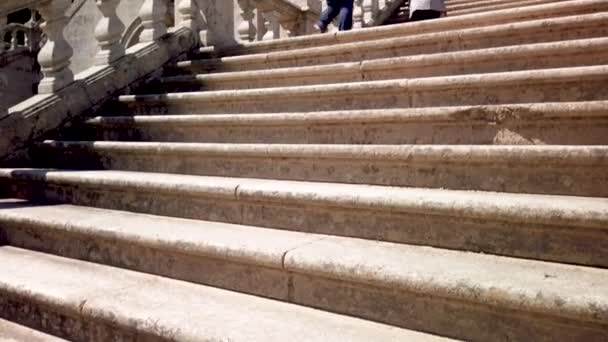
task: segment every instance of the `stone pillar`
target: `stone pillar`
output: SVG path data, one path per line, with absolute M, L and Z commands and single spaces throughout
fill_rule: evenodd
M 251 0 L 238 0 L 238 4 L 240 9 L 241 22 L 239 24 L 237 28 L 237 33 L 240 40 L 245 42 L 249 42 L 254 40 L 257 32 L 256 31 L 255 25 L 253 25 L 254 14 L 253 9 L 254 9 L 250 1 Z
M 142 22 L 143 30 L 140 37 L 140 42 L 150 42 L 158 39 L 167 33 L 167 29 L 165 21 L 165 17 L 167 12 L 166 1 L 164 0 L 145 0 L 139 12 L 139 17 Z
M 266 10 L 261 13 L 264 20 L 264 24 L 266 29 L 266 32 L 261 40 L 271 40 L 280 38 L 280 32 L 281 28 L 279 22 L 280 15 L 277 11 L 271 10 Z
M 65 15 L 67 10 L 71 4 L 71 0 L 49 0 L 39 5 L 39 11 L 44 21 L 41 27 L 47 38 L 47 42 L 43 46 L 38 55 L 38 60 L 44 76 L 39 85 L 38 92 L 42 94 L 52 93 L 60 89 L 73 82 L 74 77 L 72 72 L 69 68 L 73 51 L 71 47 L 65 38 L 63 32 L 69 20 Z
M 120 42 L 121 37 L 125 29 L 124 25 L 117 15 L 116 10 L 120 0 L 96 0 L 96 4 L 102 14 L 102 17 L 98 23 L 95 30 L 95 35 L 101 48 L 95 58 L 96 65 L 106 65 L 111 63 L 124 56 L 125 52 L 125 48 Z

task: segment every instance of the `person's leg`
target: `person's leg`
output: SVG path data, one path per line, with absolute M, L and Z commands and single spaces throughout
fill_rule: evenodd
M 341 5 L 340 12 L 339 17 L 340 15 L 340 25 L 339 30 L 344 31 L 351 30 L 353 25 L 353 10 L 354 0 L 343 0 Z
M 441 16 L 441 12 L 432 10 L 415 10 L 410 19 L 410 21 L 418 21 L 438 18 Z
M 340 6 L 341 0 L 327 0 L 327 8 L 323 12 L 317 25 L 318 25 L 321 32 L 325 32 L 327 30 L 327 26 L 338 16 L 340 10 Z

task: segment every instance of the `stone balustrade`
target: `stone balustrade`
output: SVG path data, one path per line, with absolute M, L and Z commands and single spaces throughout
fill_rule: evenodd
M 237 36 L 241 42 L 247 42 L 276 39 L 309 34 L 313 32 L 313 26 L 316 20 L 318 20 L 321 10 L 321 0 L 307 0 L 303 1 L 291 0 L 237 0 L 238 8 L 240 16 L 240 22 L 237 27 Z
M 354 26 L 355 28 L 370 27 L 380 25 L 391 15 L 396 8 L 403 4 L 404 0 L 355 0 L 354 15 L 353 14 Z
M 43 74 L 38 87 L 38 94 L 9 108 L 7 113 L 0 113 L 0 156 L 6 157 L 25 147 L 29 142 L 87 112 L 93 110 L 112 98 L 114 94 L 157 75 L 162 66 L 192 50 L 205 35 L 206 25 L 195 0 L 144 0 L 139 12 L 142 27 L 138 43 L 128 48 L 120 42 L 126 27 L 117 14 L 117 7 L 121 0 L 94 0 L 101 17 L 95 25 L 95 34 L 99 50 L 89 68 L 75 75 L 70 67 L 74 47 L 67 41 L 64 33 L 70 18 L 72 0 L 44 0 L 33 3 L 30 9 L 39 13 L 41 18 L 40 30 L 46 39 L 36 58 Z M 4 27 L 10 34 L 10 49 L 24 45 L 29 47 L 34 40 L 29 36 L 28 25 L 9 25 Z M 167 13 L 175 13 L 175 27 L 167 27 Z M 22 32 L 28 37 L 20 39 Z M 10 87 L 10 79 L 5 86 Z

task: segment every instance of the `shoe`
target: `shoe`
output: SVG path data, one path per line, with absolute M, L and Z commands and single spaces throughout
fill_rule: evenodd
M 315 23 L 314 25 L 314 29 L 318 32 L 322 33 L 326 33 L 327 31 L 327 27 L 325 27 L 320 23 Z

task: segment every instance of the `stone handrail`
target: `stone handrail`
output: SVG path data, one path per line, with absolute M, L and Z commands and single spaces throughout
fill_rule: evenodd
M 263 40 L 269 40 L 304 35 L 312 33 L 314 22 L 318 19 L 321 9 L 321 4 L 320 0 L 295 1 L 293 0 L 237 0 L 238 8 L 241 20 L 237 28 L 237 33 L 238 37 L 241 42 L 249 42 Z
M 0 42 L 0 53 L 6 51 L 37 51 L 40 47 L 40 31 L 37 25 L 12 23 L 4 27 L 0 28 L 0 36 L 2 39 Z M 8 42 L 4 40 L 7 36 L 11 38 Z
M 10 108 L 7 113 L 0 113 L 0 160 L 4 160 L 16 154 L 34 140 L 74 118 L 94 110 L 111 98 L 116 92 L 154 75 L 166 63 L 193 49 L 202 35 L 199 28 L 204 26 L 195 0 L 177 0 L 175 9 L 177 26 L 167 29 L 164 18 L 167 10 L 166 0 L 145 0 L 140 8 L 139 15 L 143 27 L 138 44 L 126 49 L 119 42 L 125 27 L 117 15 L 116 10 L 120 0 L 95 0 L 102 17 L 96 25 L 95 34 L 100 49 L 95 58 L 94 65 L 77 75 L 73 74 L 69 67 L 73 52 L 72 48 L 66 40 L 63 32 L 69 20 L 70 0 L 47 0 L 38 2 L 31 1 L 31 9 L 39 11 L 43 21 L 41 28 L 47 40 L 38 53 L 38 62 L 41 66 L 43 77 L 39 85 L 37 95 Z

